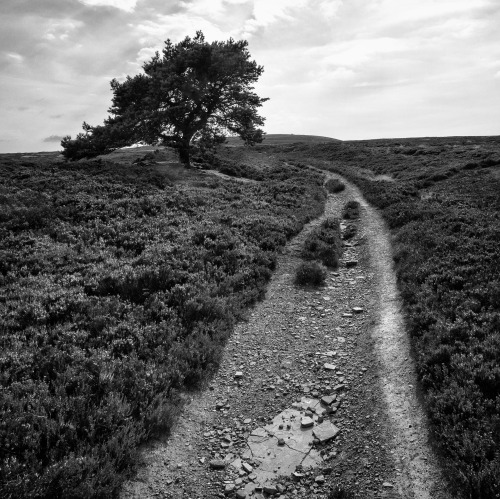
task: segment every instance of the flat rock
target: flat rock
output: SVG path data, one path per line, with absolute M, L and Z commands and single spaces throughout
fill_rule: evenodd
M 327 370 L 332 371 L 336 369 L 336 366 L 332 364 L 328 363 L 325 363 L 324 366 L 323 366 L 325 370 Z
M 250 461 L 254 464 L 253 471 L 248 477 L 250 481 L 242 488 L 248 497 L 255 498 L 255 485 L 269 486 L 274 485 L 278 476 L 291 476 L 300 465 L 304 469 L 311 467 L 317 467 L 322 463 L 323 459 L 319 452 L 311 447 L 314 439 L 312 427 L 305 427 L 301 426 L 301 420 L 308 420 L 313 424 L 318 417 L 313 412 L 321 405 L 318 399 L 307 398 L 303 397 L 300 402 L 295 403 L 293 408 L 286 409 L 274 417 L 271 423 L 264 427 L 255 429 L 247 439 L 248 451 L 241 454 L 241 459 Z M 302 412 L 308 410 L 311 416 L 304 416 Z M 286 445 L 279 445 L 280 441 L 284 441 Z
M 364 310 L 363 308 L 359 307 L 353 307 L 352 310 L 355 314 L 359 314 L 363 312 Z
M 330 406 L 336 400 L 336 396 L 335 394 L 330 396 L 325 396 L 321 398 L 321 403 L 322 403 L 327 406 Z
M 317 425 L 313 430 L 314 435 L 322 444 L 336 437 L 340 430 L 334 424 L 329 421 L 326 421 L 321 424 Z
M 274 495 L 278 493 L 278 490 L 276 486 L 274 485 L 265 485 L 263 488 L 264 492 L 270 495 Z
M 224 492 L 227 496 L 228 495 L 232 494 L 235 490 L 236 487 L 235 484 L 226 484 Z

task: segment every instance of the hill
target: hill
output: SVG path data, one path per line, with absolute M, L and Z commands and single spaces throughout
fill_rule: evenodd
M 341 142 L 340 140 L 328 137 L 311 135 L 280 134 L 266 134 L 262 143 L 262 145 L 283 145 L 297 143 L 306 143 L 310 144 L 313 143 L 336 142 Z M 232 147 L 238 146 L 242 144 L 242 140 L 238 137 L 228 137 L 226 145 Z

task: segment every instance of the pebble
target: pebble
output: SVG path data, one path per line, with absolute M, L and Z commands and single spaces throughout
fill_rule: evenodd
M 301 427 L 305 428 L 312 427 L 314 424 L 314 420 L 310 417 L 306 416 L 301 419 Z

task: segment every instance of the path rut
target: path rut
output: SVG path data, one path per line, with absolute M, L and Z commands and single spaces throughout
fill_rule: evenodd
M 429 447 L 425 418 L 417 399 L 415 372 L 403 323 L 393 267 L 389 233 L 379 214 L 365 201 L 357 188 L 341 179 L 348 186 L 343 193 L 329 195 L 323 215 L 309 224 L 286 247 L 269 284 L 265 300 L 256 305 L 246 322 L 238 324 L 226 348 L 220 369 L 207 391 L 192 394 L 169 438 L 144 450 L 144 463 L 135 480 L 125 483 L 120 498 L 210 498 L 239 493 L 238 497 L 260 497 L 262 490 L 250 471 L 263 463 L 248 454 L 248 440 L 252 433 L 268 424 L 281 412 L 307 397 L 337 396 L 338 407 L 323 416 L 341 430 L 334 439 L 316 446 L 320 462 L 308 469 L 299 468 L 299 477 L 294 480 L 274 469 L 276 493 L 283 497 L 328 497 L 329 492 L 337 487 L 352 491 L 359 497 L 447 499 L 446 489 L 435 458 Z M 357 235 L 346 247 L 340 268 L 329 273 L 327 285 L 319 290 L 297 288 L 293 283 L 294 272 L 300 261 L 300 251 L 307 234 L 327 217 L 340 216 L 343 205 L 350 199 L 357 199 L 363 207 Z M 214 458 L 225 463 L 222 470 L 214 471 L 209 464 Z M 356 267 L 346 268 L 346 260 L 358 260 Z M 324 370 L 327 362 L 335 363 L 335 370 Z M 361 313 L 353 314 L 353 307 L 361 308 Z M 327 177 L 342 178 L 328 172 Z

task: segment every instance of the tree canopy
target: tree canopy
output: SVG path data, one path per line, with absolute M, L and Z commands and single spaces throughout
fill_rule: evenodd
M 93 127 L 84 122 L 83 131 L 73 140 L 69 135 L 62 140 L 63 154 L 68 160 L 108 153 L 117 148 L 139 142 L 169 146 L 178 149 L 180 161 L 189 166 L 192 142 L 210 146 L 224 142 L 226 135 L 239 135 L 247 145 L 252 145 L 262 141 L 263 131 L 258 127 L 263 125 L 265 119 L 258 114 L 258 108 L 268 99 L 259 97 L 254 91 L 253 85 L 263 72 L 263 68 L 251 59 L 246 40 L 234 40 L 206 42 L 202 32 L 198 31 L 193 39 L 187 37 L 176 45 L 167 39 L 161 55 L 158 51 L 143 67 L 144 72 L 120 82 L 116 79 L 111 80 L 111 88 L 113 92 L 112 105 L 108 111 L 110 115 L 101 126 Z

